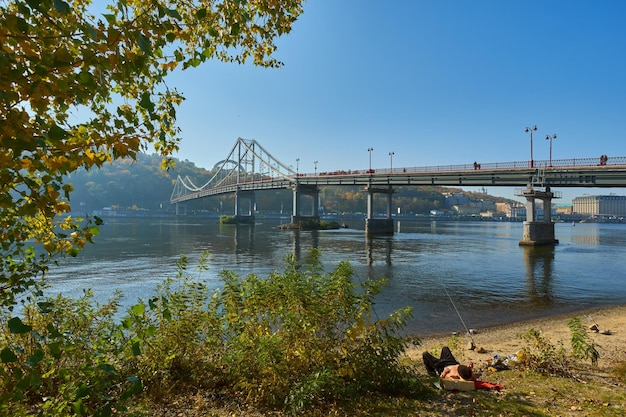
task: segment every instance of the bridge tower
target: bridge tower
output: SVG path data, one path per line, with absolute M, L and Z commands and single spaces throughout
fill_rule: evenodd
M 523 238 L 518 244 L 522 246 L 533 246 L 554 245 L 560 242 L 555 238 L 554 225 L 551 219 L 552 203 L 552 198 L 560 198 L 560 193 L 551 191 L 549 186 L 544 187 L 545 181 L 545 177 L 541 171 L 538 171 L 532 182 L 524 189 L 516 190 L 516 195 L 521 196 L 526 198 L 526 220 L 523 226 Z M 536 199 L 542 200 L 543 206 L 543 220 L 538 220 L 536 210 Z
M 367 200 L 367 216 L 365 226 L 366 235 L 391 235 L 394 233 L 392 213 L 392 200 L 393 190 L 391 186 L 387 188 L 375 188 L 370 185 L 365 188 L 368 193 Z M 387 198 L 386 218 L 374 218 L 374 206 L 373 208 L 374 196 L 376 193 L 381 194 L 385 194 Z

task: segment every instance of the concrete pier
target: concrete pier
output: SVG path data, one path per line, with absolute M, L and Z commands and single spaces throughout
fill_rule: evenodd
M 394 223 L 391 215 L 392 211 L 392 200 L 393 190 L 391 187 L 385 188 L 376 188 L 369 186 L 365 189 L 368 193 L 367 200 L 367 216 L 365 226 L 366 235 L 394 235 Z M 374 218 L 374 210 L 373 205 L 374 195 L 377 194 L 385 194 L 387 198 L 386 205 L 386 218 Z
M 378 219 L 374 218 L 370 219 L 366 219 L 365 228 L 367 235 L 394 235 L 394 224 L 393 219 Z
M 308 221 L 315 221 L 319 222 L 319 188 L 315 185 L 307 185 L 296 183 L 293 188 L 293 208 L 291 220 L 291 223 L 296 224 Z M 310 202 L 310 210 L 309 214 L 303 214 L 303 206 L 302 197 L 307 197 Z
M 235 215 L 236 223 L 254 224 L 255 218 L 254 214 L 256 202 L 255 201 L 255 195 L 254 191 L 247 191 L 237 190 L 235 198 Z M 242 203 L 243 199 L 248 201 L 247 210 Z
M 522 239 L 518 244 L 522 246 L 533 246 L 554 245 L 559 243 L 555 237 L 554 228 L 554 224 L 551 219 L 551 212 L 552 208 L 551 199 L 561 197 L 550 190 L 550 187 L 545 187 L 545 190 L 536 189 L 529 185 L 526 189 L 518 191 L 516 195 L 525 197 L 527 201 L 526 204 L 526 220 L 523 225 L 523 235 Z M 539 221 L 536 217 L 536 200 L 539 199 L 543 202 L 543 219 Z

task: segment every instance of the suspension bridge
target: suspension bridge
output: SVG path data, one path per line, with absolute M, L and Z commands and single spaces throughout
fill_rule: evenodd
M 549 215 L 551 200 L 560 197 L 560 192 L 553 190 L 559 187 L 626 187 L 626 157 L 609 157 L 526 161 L 415 167 L 393 167 L 380 169 L 342 170 L 308 173 L 301 173 L 276 158 L 256 141 L 239 138 L 228 155 L 214 166 L 212 177 L 202 185 L 197 185 L 188 177 L 178 177 L 170 199 L 172 204 L 223 194 L 235 194 L 235 215 L 239 221 L 254 221 L 255 191 L 286 189 L 293 190 L 292 223 L 313 219 L 318 220 L 318 192 L 320 186 L 361 186 L 368 192 L 366 226 L 366 232 L 375 234 L 382 233 L 394 233 L 391 206 L 394 186 L 414 186 L 425 185 L 448 186 L 481 186 L 522 187 L 515 193 L 527 199 L 527 224 L 539 224 L 538 230 L 554 229 Z M 387 198 L 387 215 L 383 218 L 374 218 L 373 199 L 375 194 L 384 194 Z M 534 216 L 536 199 L 543 200 L 544 213 L 548 213 L 540 223 Z M 547 231 L 547 237 L 529 237 L 529 242 L 541 244 L 555 241 L 554 234 Z M 312 201 L 309 213 L 303 213 L 302 198 L 308 198 Z M 244 207 L 244 200 L 249 203 Z

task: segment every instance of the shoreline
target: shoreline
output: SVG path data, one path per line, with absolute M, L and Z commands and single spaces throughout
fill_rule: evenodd
M 626 334 L 623 330 L 626 326 L 626 304 L 612 306 L 584 309 L 563 314 L 493 326 L 482 329 L 476 329 L 476 333 L 471 335 L 471 339 L 467 335 L 460 333 L 455 337 L 450 333 L 419 336 L 420 344 L 407 350 L 407 356 L 421 364 L 421 353 L 425 351 L 437 353 L 442 346 L 450 345 L 457 360 L 462 363 L 473 362 L 475 367 L 479 370 L 486 368 L 486 360 L 497 354 L 504 357 L 516 353 L 527 343 L 518 336 L 524 334 L 531 329 L 539 330 L 546 339 L 556 346 L 561 341 L 567 352 L 571 351 L 570 336 L 568 321 L 574 317 L 580 317 L 584 327 L 588 328 L 593 324 L 597 324 L 601 331 L 610 331 L 609 335 L 589 330 L 587 334 L 596 346 L 600 355 L 597 368 L 608 369 L 620 361 L 626 361 Z M 474 342 L 476 349 L 470 351 L 467 346 L 470 340 Z
M 584 308 L 579 310 L 574 309 L 570 311 L 550 313 L 544 316 L 533 318 L 519 320 L 515 320 L 505 323 L 489 325 L 482 328 L 478 328 L 471 326 L 467 326 L 472 330 L 476 330 L 477 334 L 472 337 L 477 336 L 482 333 L 490 333 L 508 329 L 512 327 L 524 327 L 524 325 L 535 325 L 545 322 L 551 322 L 557 320 L 567 320 L 572 317 L 577 316 L 587 316 L 591 314 L 592 318 L 594 313 L 603 312 L 611 313 L 611 310 L 618 310 L 625 309 L 624 314 L 626 314 L 626 303 L 620 304 Z M 412 334 L 422 340 L 446 338 L 451 336 L 453 332 L 432 332 L 420 335 L 418 334 Z M 463 332 L 457 332 L 458 336 L 463 336 Z M 534 327 L 530 326 L 528 328 Z

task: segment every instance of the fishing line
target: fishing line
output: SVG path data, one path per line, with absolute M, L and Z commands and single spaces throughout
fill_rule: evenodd
M 470 331 L 466 325 L 464 321 L 450 295 L 447 289 L 443 284 L 441 281 L 440 284 L 444 290 L 457 315 L 466 331 L 467 336 L 469 337 L 473 345 L 475 346 L 475 344 Z

